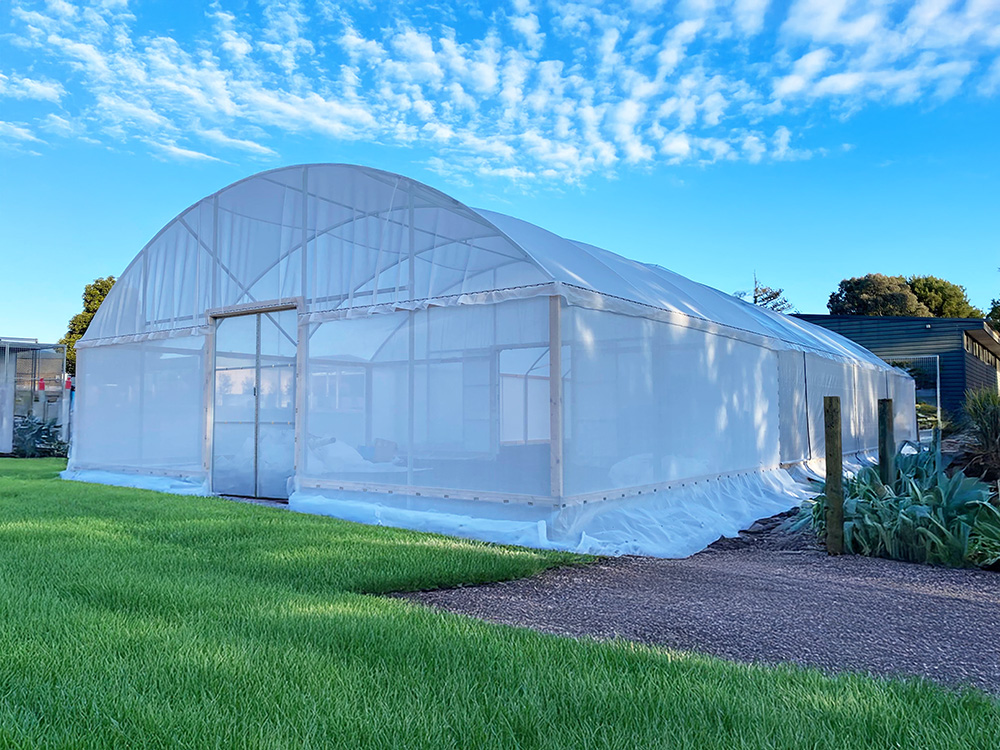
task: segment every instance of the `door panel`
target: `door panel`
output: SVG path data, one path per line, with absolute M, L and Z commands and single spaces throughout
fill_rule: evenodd
M 287 481 L 294 472 L 296 350 L 297 316 L 295 309 L 222 318 L 216 322 L 216 352 L 213 455 L 213 492 L 255 497 L 287 498 Z
M 293 472 L 294 462 L 294 423 L 261 423 L 259 427 L 258 444 L 257 497 L 288 498 L 287 481 Z

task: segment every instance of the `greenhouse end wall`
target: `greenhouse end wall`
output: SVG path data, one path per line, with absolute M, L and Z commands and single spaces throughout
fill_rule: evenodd
M 79 348 L 77 390 L 74 438 L 71 450 L 70 468 L 76 470 L 124 471 L 178 477 L 202 483 L 207 478 L 202 456 L 206 439 L 206 337 L 184 335 L 154 340 Z

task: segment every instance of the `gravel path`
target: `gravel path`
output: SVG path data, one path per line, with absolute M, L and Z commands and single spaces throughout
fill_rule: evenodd
M 879 675 L 920 675 L 950 686 L 969 684 L 1000 695 L 1000 573 L 941 569 L 854 556 L 831 558 L 814 548 L 788 550 L 772 543 L 744 544 L 723 541 L 706 551 L 683 561 L 633 557 L 608 559 L 586 566 L 559 569 L 520 581 L 404 595 L 415 601 L 497 622 L 571 636 L 619 637 L 672 648 L 704 652 L 734 660 L 768 663 L 794 662 L 833 671 L 864 671 Z

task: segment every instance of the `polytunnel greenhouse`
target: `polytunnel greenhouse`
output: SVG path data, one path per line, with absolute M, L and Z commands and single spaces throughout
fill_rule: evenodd
M 292 509 L 497 541 L 614 554 L 687 555 L 761 517 L 790 508 L 804 497 L 796 478 L 824 457 L 823 396 L 842 397 L 844 451 L 854 454 L 877 447 L 876 399 L 895 399 L 897 439 L 916 437 L 913 380 L 844 338 L 803 321 L 759 308 L 651 264 L 637 262 L 502 214 L 471 208 L 419 182 L 371 168 L 345 165 L 310 165 L 277 169 L 244 179 L 194 204 L 164 227 L 123 273 L 78 344 L 77 421 L 66 478 L 189 493 L 287 499 Z

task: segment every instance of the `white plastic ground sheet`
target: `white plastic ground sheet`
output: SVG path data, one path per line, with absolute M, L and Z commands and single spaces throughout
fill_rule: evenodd
M 823 456 L 823 396 L 842 397 L 844 451 L 856 454 L 876 447 L 876 399 L 895 399 L 897 440 L 915 438 L 914 381 L 846 339 L 805 322 L 759 308 L 665 270 L 564 238 L 511 217 L 471 209 L 426 186 L 379 170 L 343 165 L 313 165 L 263 172 L 196 203 L 161 231 L 126 269 L 79 344 L 76 430 L 67 478 L 190 492 L 289 498 L 291 507 L 360 521 L 446 532 L 493 541 L 612 554 L 687 555 L 761 517 L 795 506 L 809 491 L 789 474 L 805 477 Z

